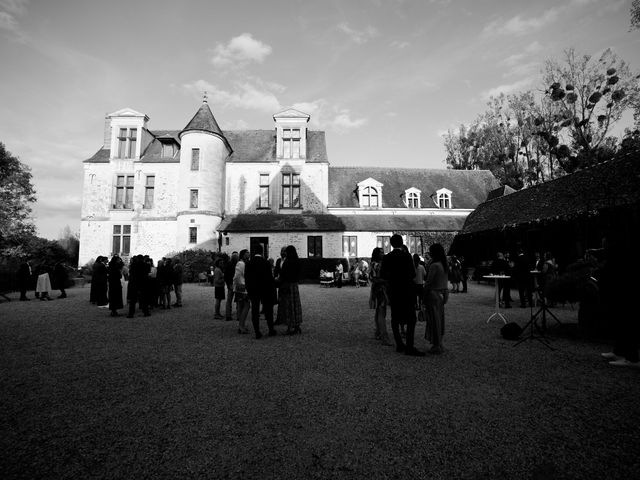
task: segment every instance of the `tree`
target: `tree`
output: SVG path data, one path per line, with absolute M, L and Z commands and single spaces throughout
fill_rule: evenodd
M 631 29 L 640 29 L 640 0 L 633 0 L 631 6 L 630 10 L 631 24 Z
M 36 201 L 35 190 L 32 184 L 32 175 L 28 166 L 23 164 L 6 149 L 4 144 L 0 141 L 0 249 L 19 243 L 21 238 L 34 234 L 35 228 L 29 217 L 31 213 L 31 204 Z
M 577 55 L 574 49 L 567 49 L 563 63 L 549 59 L 545 64 L 544 82 L 547 86 L 545 92 L 546 98 L 551 101 L 553 113 L 551 120 L 539 134 L 544 135 L 557 146 L 556 153 L 568 172 L 609 158 L 612 154 L 612 140 L 609 135 L 614 124 L 620 120 L 624 111 L 633 107 L 640 94 L 638 78 L 632 74 L 628 65 L 611 50 L 607 49 L 596 62 L 591 55 Z M 566 132 L 566 147 L 560 155 L 563 132 Z
M 79 251 L 79 237 L 77 233 L 73 233 L 68 225 L 60 232 L 59 237 L 57 241 L 60 245 L 67 253 L 71 262 L 76 265 L 78 261 Z

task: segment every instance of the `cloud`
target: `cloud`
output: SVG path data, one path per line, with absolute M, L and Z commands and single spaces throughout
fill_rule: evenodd
M 204 80 L 196 80 L 198 81 L 183 85 L 184 90 L 195 95 L 197 98 L 201 98 L 202 93 L 206 91 L 211 103 L 216 106 L 244 109 L 247 110 L 257 110 L 272 114 L 281 110 L 282 108 L 276 96 L 273 92 L 266 89 L 262 89 L 248 82 L 237 83 L 233 91 L 224 90 L 215 85 Z
M 338 29 L 344 33 L 355 43 L 359 45 L 363 44 L 374 38 L 378 36 L 378 31 L 372 26 L 368 26 L 363 30 L 358 30 L 351 28 L 345 21 L 337 26 Z
M 487 36 L 512 35 L 522 36 L 537 31 L 554 22 L 558 19 L 561 9 L 553 7 L 547 10 L 541 15 L 537 17 L 526 17 L 517 15 L 508 20 L 500 19 L 494 21 L 485 26 L 482 33 Z
M 0 31 L 5 31 L 6 33 L 13 41 L 24 42 L 29 38 L 22 28 L 17 18 L 23 16 L 28 12 L 26 6 L 28 2 L 27 0 L 0 0 Z
M 404 41 L 395 40 L 391 42 L 390 45 L 392 48 L 403 49 L 411 45 L 410 42 Z
M 491 97 L 495 97 L 502 93 L 507 94 L 512 93 L 518 91 L 527 87 L 531 84 L 532 80 L 531 78 L 525 78 L 509 84 L 500 85 L 496 87 L 486 90 L 481 93 L 481 98 L 486 101 L 490 99 Z
M 369 121 L 364 118 L 354 118 L 349 109 L 330 105 L 325 99 L 319 99 L 309 102 L 302 102 L 296 103 L 291 107 L 310 115 L 312 124 L 320 128 L 331 129 L 338 133 L 344 133 L 364 126 Z
M 254 39 L 250 33 L 244 33 L 233 38 L 225 45 L 218 43 L 214 49 L 214 53 L 211 61 L 213 65 L 220 68 L 231 67 L 240 67 L 252 62 L 262 63 L 266 57 L 272 53 L 272 47 L 258 40 Z

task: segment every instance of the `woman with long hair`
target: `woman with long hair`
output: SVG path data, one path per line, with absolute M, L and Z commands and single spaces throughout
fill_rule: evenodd
M 280 288 L 281 296 L 284 301 L 284 305 L 279 305 L 279 309 L 284 307 L 284 318 L 287 325 L 286 335 L 292 335 L 301 332 L 300 324 L 302 323 L 302 311 L 299 290 L 299 281 L 301 270 L 301 266 L 297 252 L 294 246 L 290 245 L 285 248 L 286 255 L 281 268 L 280 277 Z
M 426 313 L 426 321 L 425 338 L 432 343 L 432 347 L 428 352 L 434 354 L 439 354 L 443 352 L 442 339 L 444 332 L 444 306 L 448 299 L 448 267 L 446 254 L 441 244 L 436 243 L 429 246 L 429 253 L 431 260 L 427 269 L 427 275 L 424 287 L 424 301 Z
M 386 311 L 388 303 L 388 298 L 386 290 L 386 281 L 380 275 L 383 256 L 383 249 L 378 247 L 372 250 L 369 273 L 371 285 L 369 304 L 370 308 L 375 310 L 374 320 L 375 324 L 375 338 L 382 341 L 382 345 L 391 346 L 392 344 L 389 339 L 386 324 Z
M 248 315 L 250 307 L 250 300 L 247 293 L 245 278 L 245 273 L 246 263 L 249 259 L 249 252 L 246 248 L 240 251 L 238 256 L 238 260 L 235 266 L 235 271 L 233 279 L 233 284 L 234 300 L 237 304 L 236 309 L 239 324 L 238 333 L 241 334 L 248 334 L 249 330 L 246 326 L 246 319 Z

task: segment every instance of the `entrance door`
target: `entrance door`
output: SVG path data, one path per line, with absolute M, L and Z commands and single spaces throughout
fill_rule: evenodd
M 256 245 L 261 245 L 263 250 L 263 258 L 269 258 L 269 241 L 268 237 L 250 237 L 250 253 L 253 257 L 256 251 Z

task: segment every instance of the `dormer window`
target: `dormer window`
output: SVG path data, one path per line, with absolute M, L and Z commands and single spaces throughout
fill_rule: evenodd
M 361 206 L 366 207 L 379 207 L 379 194 L 376 188 L 372 187 L 364 187 L 364 188 L 361 194 Z
M 406 190 L 404 195 L 405 197 L 405 204 L 407 208 L 418 209 L 420 208 L 420 195 L 421 191 L 417 189 L 412 187 L 412 188 Z
M 170 141 L 163 141 L 162 144 L 162 151 L 161 156 L 164 157 L 168 157 L 173 158 L 177 150 L 176 145 L 174 142 Z
M 382 186 L 384 185 L 371 178 L 369 178 L 357 184 L 359 189 L 357 189 L 360 207 L 365 208 L 380 208 L 382 205 Z
M 284 128 L 283 131 L 283 158 L 300 158 L 300 129 L 294 129 Z
M 436 203 L 438 208 L 445 209 L 451 209 L 452 207 L 451 195 L 451 191 L 443 188 L 436 192 L 437 197 L 436 198 Z
M 117 140 L 118 140 L 118 158 L 135 158 L 136 154 L 137 132 L 137 128 L 120 128 Z

